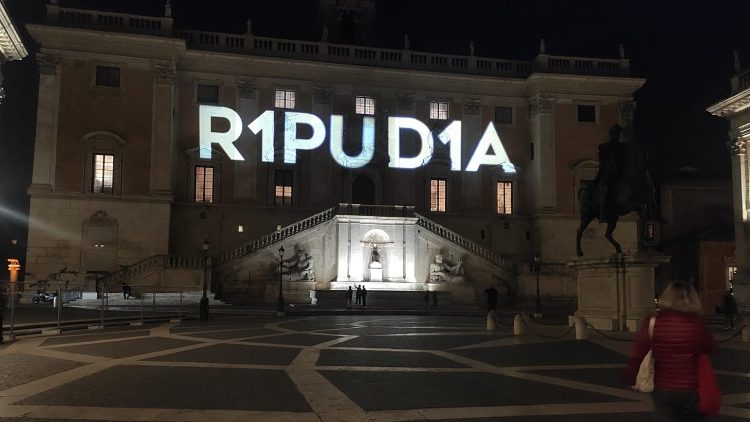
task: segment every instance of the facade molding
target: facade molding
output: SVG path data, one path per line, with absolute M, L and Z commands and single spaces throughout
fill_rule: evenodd
M 0 2 L 0 52 L 3 57 L 3 61 L 11 61 L 20 60 L 27 56 L 28 52 L 24 46 L 3 2 Z

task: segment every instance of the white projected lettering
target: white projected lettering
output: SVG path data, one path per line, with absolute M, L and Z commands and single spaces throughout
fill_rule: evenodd
M 433 135 L 424 123 L 413 117 L 389 117 L 387 133 L 389 168 L 414 169 L 426 165 L 431 160 L 435 140 Z M 245 160 L 233 143 L 241 136 L 242 120 L 235 111 L 227 107 L 199 105 L 199 133 L 200 159 L 211 159 L 211 145 L 218 144 L 231 160 Z M 309 113 L 286 111 L 284 115 L 283 136 L 283 163 L 296 164 L 298 150 L 314 150 L 322 145 L 326 137 L 325 123 L 318 117 Z M 345 168 L 362 168 L 371 162 L 375 151 L 375 117 L 362 117 L 361 148 L 359 154 L 352 156 L 344 152 L 343 115 L 332 115 L 330 119 L 329 136 L 330 140 L 329 149 L 333 160 Z M 493 123 L 490 121 L 464 171 L 475 172 L 482 165 L 501 166 L 506 173 L 515 173 L 515 167 L 511 162 Z M 261 161 L 274 163 L 275 115 L 274 110 L 266 110 L 246 126 L 255 135 L 261 134 Z M 462 122 L 457 120 L 452 122 L 437 135 L 438 141 L 450 147 L 451 170 L 459 172 L 462 168 Z M 402 131 L 415 131 L 419 144 L 417 155 L 410 157 L 401 156 Z M 213 132 L 212 127 L 213 118 L 226 120 L 230 126 L 226 132 Z M 297 135 L 300 125 L 307 125 L 310 129 L 310 136 L 302 139 Z
M 369 163 L 373 157 L 374 153 L 375 118 L 371 117 L 364 117 L 363 120 L 361 152 L 356 156 L 349 156 L 343 150 L 343 116 L 337 115 L 331 116 L 330 131 L 330 151 L 331 155 L 336 162 L 343 167 L 348 168 L 359 168 L 363 167 Z
M 425 124 L 414 118 L 408 117 L 388 117 L 388 149 L 390 158 L 389 167 L 394 168 L 412 169 L 420 167 L 426 164 L 430 160 L 433 147 L 433 138 L 428 128 Z M 421 147 L 418 155 L 414 157 L 401 157 L 401 141 L 400 137 L 402 128 L 416 131 L 419 135 Z
M 292 164 L 296 163 L 296 150 L 312 150 L 320 146 L 325 141 L 326 130 L 324 124 L 321 119 L 311 113 L 287 112 L 285 114 L 284 151 L 284 163 L 288 164 Z M 307 139 L 301 139 L 297 137 L 297 129 L 299 124 L 306 124 L 312 128 L 312 135 Z
M 475 150 L 475 151 L 465 170 L 472 172 L 477 171 L 480 165 L 501 165 L 506 172 L 515 172 L 515 168 L 510 161 L 504 148 L 501 142 L 498 134 L 492 122 L 490 122 L 487 127 Z M 494 150 L 494 154 L 488 154 L 490 148 Z
M 233 110 L 229 108 L 223 107 L 204 105 L 200 105 L 199 110 L 199 155 L 201 159 L 212 159 L 211 146 L 214 143 L 219 144 L 231 160 L 243 161 L 244 159 L 233 143 L 238 139 L 241 134 L 242 122 L 240 116 Z M 212 118 L 221 118 L 229 121 L 229 129 L 225 132 L 212 132 Z

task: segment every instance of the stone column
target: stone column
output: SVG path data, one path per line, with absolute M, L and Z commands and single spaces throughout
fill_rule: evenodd
M 554 98 L 537 95 L 530 99 L 529 106 L 531 125 L 531 138 L 534 145 L 534 159 L 531 165 L 531 183 L 533 190 L 532 209 L 537 212 L 545 210 L 552 211 L 556 209 L 556 176 L 554 125 Z
M 61 61 L 61 57 L 39 53 L 37 57 L 40 74 L 37 115 L 37 119 L 33 169 L 31 191 L 50 191 L 54 189 L 55 185 L 56 151 L 58 125 L 60 80 L 59 66 Z
M 239 201 L 246 201 L 250 203 L 257 203 L 257 176 L 259 156 L 259 151 L 261 147 L 260 136 L 256 138 L 249 129 L 243 128 L 241 136 L 235 144 L 241 151 L 244 161 L 234 161 L 234 198 Z M 257 82 L 247 79 L 237 79 L 236 83 L 238 96 L 238 113 L 244 121 L 250 122 L 259 115 L 257 95 Z M 248 138 L 255 137 L 255 141 Z
M 482 135 L 481 118 L 481 99 L 465 99 L 463 105 L 462 134 L 462 166 L 469 162 Z M 453 202 L 459 209 L 452 210 L 457 212 L 466 211 L 480 211 L 486 203 L 485 193 L 482 189 L 482 176 L 483 170 L 480 166 L 480 170 L 476 172 L 461 172 L 461 182 L 462 196 L 460 202 L 451 200 L 452 195 L 449 191 L 447 202 Z
M 155 65 L 155 74 L 153 90 L 152 127 L 150 174 L 150 193 L 158 195 L 172 195 L 172 180 L 174 135 L 174 83 L 176 72 L 173 64 Z
M 748 222 L 748 210 L 750 204 L 748 196 L 750 170 L 748 165 L 747 142 L 744 136 L 738 136 L 730 147 L 731 153 L 734 213 L 735 251 L 735 262 L 738 270 L 733 282 L 733 291 L 743 313 L 750 313 L 750 259 L 749 255 L 750 251 L 748 243 L 750 239 L 750 226 Z

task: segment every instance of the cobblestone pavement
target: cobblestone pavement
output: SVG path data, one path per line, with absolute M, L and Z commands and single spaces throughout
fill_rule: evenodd
M 347 315 L 279 318 L 267 317 L 226 317 L 208 322 L 196 321 L 23 339 L 0 349 L 0 420 L 59 421 L 365 421 L 461 420 L 466 421 L 647 421 L 651 398 L 621 385 L 620 376 L 630 342 L 595 336 L 589 341 L 576 341 L 567 327 L 535 325 L 533 334 L 511 337 L 508 324 L 493 332 L 484 331 L 484 321 L 476 317 Z M 750 419 L 750 346 L 735 340 L 722 343 L 714 361 L 725 397 L 720 421 L 737 421 Z

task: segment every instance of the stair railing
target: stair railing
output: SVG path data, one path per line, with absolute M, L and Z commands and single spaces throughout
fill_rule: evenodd
M 293 235 L 326 222 L 332 219 L 336 215 L 335 208 L 332 207 L 317 214 L 281 228 L 281 229 L 266 235 L 260 238 L 247 243 L 240 247 L 223 254 L 217 256 L 216 261 L 217 265 L 222 265 L 230 261 L 241 258 L 268 246 L 281 241 Z
M 473 241 L 417 213 L 413 213 L 417 219 L 417 224 L 435 234 L 446 239 L 467 250 L 479 256 L 497 266 L 504 269 L 515 272 L 515 265 L 509 257 L 500 255 L 485 248 L 479 245 Z

